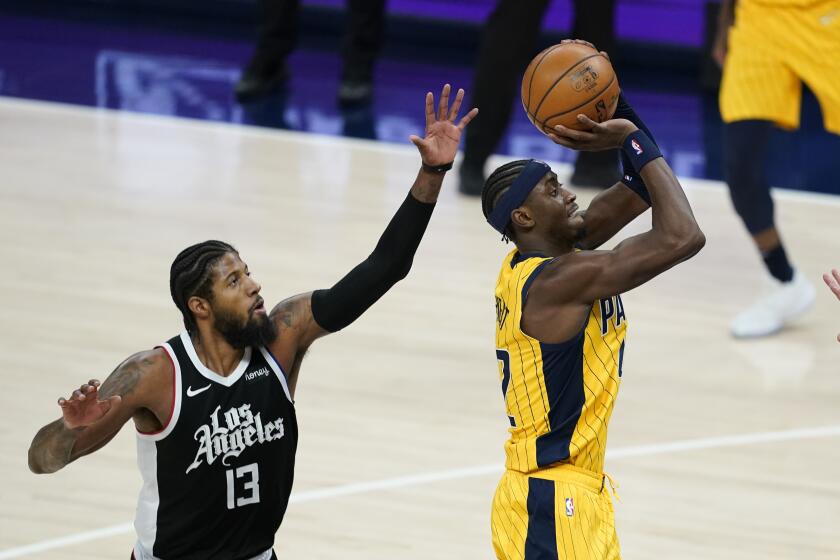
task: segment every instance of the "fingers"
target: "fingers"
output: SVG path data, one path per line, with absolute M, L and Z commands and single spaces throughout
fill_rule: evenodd
M 593 130 L 599 127 L 601 124 L 591 119 L 587 116 L 583 114 L 579 114 L 577 117 L 578 122 Z
M 100 384 L 99 380 L 95 379 L 91 379 L 85 384 L 81 385 L 79 389 L 73 391 L 69 400 L 62 397 L 57 400 L 58 404 L 62 409 L 76 401 L 84 401 L 90 398 L 95 398 Z
M 606 58 L 606 59 L 611 61 L 609 54 L 605 51 L 599 51 L 599 55 L 600 54 Z
M 555 134 L 551 132 L 547 132 L 546 135 L 555 143 L 570 149 L 578 149 L 578 145 L 571 141 L 565 138 L 560 137 Z
M 561 41 L 561 44 L 569 44 L 573 43 L 578 44 L 582 44 L 590 47 L 596 50 L 598 50 L 597 49 L 593 43 L 584 40 L 578 39 L 566 39 Z
M 456 94 L 455 100 L 449 112 L 448 120 L 454 121 L 457 116 L 461 106 L 464 96 L 464 90 L 461 88 L 459 88 Z
M 439 103 L 438 114 L 438 120 L 447 120 L 447 113 L 449 102 L 449 97 L 451 89 L 450 83 L 443 86 Z
M 421 138 L 415 135 L 410 135 L 409 139 L 413 144 L 419 148 L 421 148 L 425 146 L 424 140 Z
M 463 130 L 475 117 L 479 112 L 479 108 L 473 108 L 462 118 L 458 125 L 458 130 Z
M 117 395 L 109 398 L 103 401 L 99 401 L 98 404 L 103 415 L 114 409 L 121 404 L 121 397 Z
M 556 125 L 554 128 L 556 136 L 572 140 L 578 143 L 589 141 L 593 138 L 593 134 L 589 132 L 568 128 L 561 125 Z
M 823 279 L 826 284 L 829 288 L 835 295 L 840 300 L 840 273 L 836 270 L 832 270 L 831 274 L 827 273 L 823 275 Z
M 432 92 L 427 92 L 425 100 L 425 105 L 426 127 L 427 130 L 435 121 L 434 98 Z

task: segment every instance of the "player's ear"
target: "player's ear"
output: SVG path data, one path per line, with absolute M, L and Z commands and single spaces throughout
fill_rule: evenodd
M 187 303 L 188 307 L 196 319 L 206 319 L 210 317 L 211 309 L 209 303 L 206 299 L 196 296 L 191 296 Z
M 531 211 L 526 206 L 522 206 L 512 211 L 511 218 L 512 223 L 523 229 L 530 229 L 534 224 L 534 220 Z

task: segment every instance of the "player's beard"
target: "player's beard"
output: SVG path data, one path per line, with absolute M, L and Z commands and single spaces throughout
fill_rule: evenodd
M 224 310 L 215 310 L 214 327 L 232 347 L 242 349 L 251 346 L 266 346 L 271 344 L 276 340 L 278 333 L 276 325 L 265 315 L 250 314 L 244 323 L 239 317 Z

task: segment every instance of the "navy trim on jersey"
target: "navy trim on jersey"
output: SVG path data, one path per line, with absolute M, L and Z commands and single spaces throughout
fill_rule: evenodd
M 554 259 L 545 260 L 534 269 L 523 285 L 521 298 L 523 309 L 531 286 L 534 281 L 538 275 L 542 272 L 546 265 L 552 262 Z
M 528 483 L 529 487 L 527 501 L 528 523 L 524 554 L 524 560 L 558 560 L 555 511 L 555 485 L 554 481 L 532 477 L 528 477 Z
M 564 343 L 551 345 L 539 343 L 543 359 L 542 367 L 549 407 L 548 415 L 550 431 L 536 439 L 536 457 L 538 466 L 543 467 L 570 458 L 569 447 L 575 428 L 580 417 L 585 400 L 583 377 L 583 352 L 586 324 L 573 339 Z
M 548 256 L 540 252 L 536 252 L 522 253 L 518 252 L 512 257 L 510 265 L 512 268 L 528 259 L 537 257 L 540 258 L 545 258 Z

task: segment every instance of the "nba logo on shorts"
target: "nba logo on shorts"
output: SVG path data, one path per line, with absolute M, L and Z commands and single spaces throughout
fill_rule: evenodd
M 643 153 L 643 149 L 637 141 L 638 140 L 633 139 L 631 142 L 632 147 L 639 156 Z
M 565 510 L 567 517 L 572 517 L 574 514 L 574 503 L 572 498 L 565 498 Z

